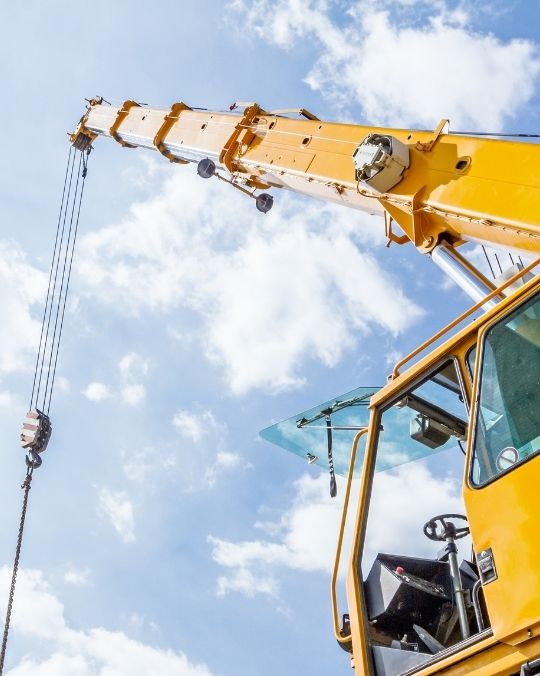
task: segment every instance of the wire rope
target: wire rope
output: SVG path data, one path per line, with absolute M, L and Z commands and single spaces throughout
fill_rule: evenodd
M 60 343 L 64 326 L 65 313 L 79 223 L 87 169 L 87 160 L 91 147 L 80 153 L 75 182 L 75 186 L 73 191 L 73 177 L 76 161 L 76 152 L 70 147 L 66 168 L 49 277 L 33 380 L 30 407 L 21 437 L 23 447 L 29 449 L 26 458 L 26 476 L 21 486 L 24 491 L 23 503 L 19 524 L 12 575 L 0 652 L 0 676 L 3 674 L 12 611 L 30 489 L 34 470 L 41 466 L 42 462 L 40 455 L 45 449 L 49 439 L 51 430 L 49 413 L 57 369 Z M 41 412 L 37 407 L 41 397 L 42 401 Z M 66 238 L 66 225 L 69 213 L 69 224 Z M 33 439 L 28 442 L 26 435 Z M 44 381 L 45 370 L 47 374 Z

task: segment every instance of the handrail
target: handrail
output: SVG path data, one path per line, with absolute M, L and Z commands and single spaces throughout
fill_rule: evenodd
M 412 359 L 461 322 L 481 307 L 487 302 L 518 280 L 528 272 L 535 268 L 540 262 L 540 257 L 521 270 L 514 275 L 487 295 L 480 301 L 471 307 L 455 319 L 402 359 L 395 364 L 391 378 L 394 379 L 400 375 L 399 369 L 406 363 Z
M 348 476 L 339 533 L 336 555 L 331 582 L 331 593 L 334 631 L 336 639 L 341 645 L 350 642 L 350 636 L 346 637 L 342 637 L 339 622 L 339 617 L 336 588 L 343 541 L 348 511 L 349 502 L 358 444 L 362 436 L 368 432 L 368 426 L 357 432 L 353 442 L 349 466 Z

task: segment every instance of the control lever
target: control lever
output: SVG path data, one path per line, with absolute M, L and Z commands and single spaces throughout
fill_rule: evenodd
M 424 525 L 423 530 L 424 534 L 431 540 L 436 541 L 446 542 L 445 553 L 448 557 L 455 601 L 458 613 L 462 638 L 465 639 L 470 636 L 470 631 L 464 595 L 465 595 L 461 581 L 458 562 L 455 540 L 460 539 L 470 533 L 469 526 L 457 527 L 453 521 L 456 520 L 468 521 L 465 516 L 457 514 L 445 514 L 434 517 Z

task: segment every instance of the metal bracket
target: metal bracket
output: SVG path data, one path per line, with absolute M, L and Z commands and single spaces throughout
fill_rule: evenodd
M 319 118 L 309 111 L 303 108 L 285 108 L 271 111 L 267 114 L 274 115 L 278 115 L 297 114 L 304 117 L 309 120 L 314 121 L 320 121 L 320 118 Z
M 169 151 L 165 147 L 163 141 L 172 127 L 179 118 L 180 113 L 185 110 L 193 110 L 183 102 L 178 102 L 173 104 L 169 113 L 165 117 L 163 123 L 157 132 L 153 140 L 153 144 L 161 154 L 171 162 L 176 163 L 187 164 L 190 162 L 176 157 Z
M 385 233 L 388 240 L 386 247 L 388 248 L 392 242 L 400 245 L 408 243 L 410 241 L 408 236 L 406 235 L 399 236 L 394 233 L 392 229 L 392 224 L 394 220 L 390 214 L 385 210 L 384 213 L 385 229 Z
M 136 107 L 140 107 L 140 104 L 135 101 L 131 100 L 126 100 L 123 104 L 122 108 L 118 112 L 117 116 L 113 124 L 110 128 L 109 132 L 112 138 L 124 147 L 131 148 L 135 148 L 136 146 L 132 144 L 127 143 L 121 138 L 117 132 L 120 125 L 127 116 L 131 108 Z
M 244 144 L 248 145 L 255 136 L 255 134 L 251 126 L 254 120 L 258 115 L 267 114 L 259 105 L 254 103 L 247 107 L 244 112 L 244 116 L 236 126 L 233 133 L 224 146 L 220 154 L 219 160 L 220 164 L 226 167 L 232 175 L 237 171 L 237 163 L 234 158 Z
M 440 137 L 443 133 L 445 129 L 449 124 L 449 119 L 441 119 L 439 123 L 434 131 L 434 135 L 429 141 L 425 142 L 417 142 L 415 146 L 416 149 L 422 152 L 431 152 L 434 146 Z

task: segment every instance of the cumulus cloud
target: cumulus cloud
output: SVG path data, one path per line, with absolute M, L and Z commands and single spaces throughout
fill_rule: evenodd
M 207 466 L 205 473 L 206 484 L 211 488 L 215 485 L 218 478 L 223 472 L 231 470 L 240 466 L 242 462 L 242 458 L 239 454 L 227 451 L 218 451 L 214 462 Z
M 244 567 L 239 567 L 230 576 L 219 576 L 217 580 L 217 596 L 223 596 L 230 592 L 238 592 L 252 599 L 257 594 L 265 594 L 277 598 L 279 586 L 276 580 L 269 576 L 260 577 L 255 575 L 248 569 Z
M 129 480 L 139 484 L 144 482 L 146 488 L 156 489 L 163 484 L 165 478 L 174 483 L 177 488 L 189 493 L 213 488 L 220 479 L 224 478 L 233 471 L 243 472 L 251 467 L 242 456 L 228 448 L 228 426 L 217 419 L 211 410 L 196 410 L 179 409 L 172 418 L 170 423 L 175 427 L 177 434 L 170 435 L 169 440 L 157 447 L 149 445 L 138 447 L 131 446 L 122 451 L 122 463 L 124 474 Z
M 81 392 L 89 401 L 98 402 L 107 399 L 111 396 L 111 392 L 109 386 L 103 383 L 97 382 L 92 382 Z
M 210 535 L 208 541 L 212 548 L 212 556 L 215 562 L 231 572 L 218 578 L 218 595 L 231 591 L 238 591 L 250 597 L 260 593 L 276 596 L 279 586 L 276 575 L 280 567 L 309 571 L 331 571 L 335 552 L 337 529 L 341 513 L 341 501 L 329 497 L 328 477 L 322 474 L 316 478 L 304 474 L 294 485 L 296 494 L 291 506 L 285 511 L 278 523 L 256 523 L 257 527 L 265 533 L 266 538 L 240 542 L 232 542 Z
M 242 456 L 227 449 L 226 444 L 228 430 L 226 425 L 217 420 L 213 413 L 209 410 L 197 411 L 190 411 L 182 409 L 175 414 L 172 421 L 183 441 L 180 451 L 182 458 L 180 465 L 186 490 L 191 491 L 203 488 L 213 488 L 221 475 L 242 465 Z
M 35 355 L 38 348 L 41 322 L 34 316 L 33 307 L 45 301 L 46 275 L 30 264 L 21 249 L 12 242 L 0 241 L 0 287 L 2 291 L 0 298 L 0 315 L 2 319 L 2 330 L 0 334 L 0 373 L 12 373 L 20 370 L 29 371 L 35 365 Z
M 143 377 L 147 375 L 149 366 L 148 360 L 135 352 L 129 352 L 120 359 L 119 364 L 119 369 L 122 377 L 127 380 Z
M 145 399 L 146 395 L 146 390 L 143 384 L 133 384 L 131 385 L 126 385 L 122 388 L 121 392 L 123 401 L 129 405 L 135 406 L 141 403 Z
M 192 664 L 184 653 L 161 649 L 130 639 L 125 633 L 99 627 L 83 630 L 70 627 L 65 617 L 63 605 L 53 593 L 40 570 L 20 570 L 18 578 L 17 599 L 12 618 L 12 633 L 25 639 L 25 643 L 30 646 L 39 641 L 39 654 L 45 656 L 37 658 L 30 652 L 21 659 L 19 663 L 9 669 L 6 676 L 57 676 L 62 673 L 74 676 L 164 676 L 212 676 L 206 664 Z M 0 585 L 3 591 L 2 600 L 6 598 L 11 572 L 6 566 L 0 569 Z
M 64 574 L 64 581 L 68 584 L 76 586 L 82 586 L 88 584 L 91 573 L 91 571 L 89 568 L 79 569 L 73 567 L 69 567 Z
M 108 518 L 115 529 L 125 543 L 131 543 L 136 540 L 134 526 L 134 507 L 126 492 L 122 491 L 115 492 L 103 487 L 99 493 L 99 510 L 101 514 Z
M 193 412 L 185 410 L 180 410 L 173 416 L 172 423 L 178 429 L 179 433 L 183 438 L 188 439 L 194 442 L 199 442 L 205 433 L 210 429 L 215 429 L 217 424 L 214 416 L 211 411 Z
M 148 360 L 135 352 L 129 352 L 120 359 L 119 364 L 119 368 L 121 379 L 124 383 L 121 388 L 121 395 L 123 402 L 131 406 L 136 406 L 144 401 L 146 394 L 146 387 L 139 381 L 147 376 L 148 372 L 149 364 Z
M 359 249 L 384 242 L 382 222 L 334 205 L 302 200 L 283 192 L 273 210 L 264 217 L 254 212 L 252 201 L 243 199 L 216 181 L 202 182 L 187 168 L 170 174 L 165 167 L 163 189 L 147 201 L 135 204 L 122 222 L 86 235 L 81 241 L 80 273 L 87 291 L 130 312 L 151 311 L 164 314 L 185 306 L 198 315 L 202 349 L 208 357 L 222 367 L 230 389 L 237 394 L 256 388 L 282 389 L 303 383 L 302 363 L 315 358 L 332 367 L 355 342 L 375 324 L 396 335 L 415 322 L 422 311 L 403 294 L 395 277 L 381 269 L 373 255 Z
M 305 474 L 295 484 L 296 495 L 277 523 L 255 523 L 266 537 L 236 543 L 210 535 L 208 539 L 214 561 L 229 572 L 217 578 L 217 595 L 234 591 L 250 596 L 257 594 L 277 595 L 279 587 L 278 575 L 281 568 L 330 574 L 333 568 L 342 507 L 341 500 L 329 498 L 328 475 L 322 474 L 315 478 Z M 434 476 L 421 461 L 376 475 L 370 507 L 370 515 L 363 560 L 364 570 L 368 569 L 378 552 L 430 557 L 434 556 L 434 546 L 422 535 L 422 525 L 436 513 L 463 512 L 459 482 L 449 478 Z M 350 551 L 351 531 L 346 532 L 344 552 Z M 348 556 L 344 553 L 340 573 L 345 573 Z M 343 481 L 339 480 L 338 495 L 343 496 Z M 351 504 L 355 505 L 355 498 L 351 497 Z M 422 486 L 421 491 L 414 487 Z
M 115 388 L 100 382 L 91 382 L 81 393 L 90 401 L 98 402 L 113 397 L 119 397 L 125 403 L 131 406 L 136 406 L 144 401 L 146 394 L 146 387 L 139 381 L 147 376 L 148 372 L 149 364 L 148 360 L 135 352 L 129 352 L 119 360 L 118 367 L 120 378 Z M 68 387 L 69 389 L 69 384 L 66 380 Z
M 453 129 L 468 127 L 485 131 L 497 131 L 532 98 L 540 69 L 540 61 L 537 46 L 527 39 L 502 40 L 489 33 L 481 33 L 471 27 L 471 19 L 465 3 L 454 9 L 445 1 L 413 0 L 405 3 L 394 0 L 366 0 L 362 2 L 322 2 L 318 0 L 257 0 L 248 3 L 237 0 L 229 5 L 234 12 L 241 12 L 249 28 L 262 38 L 288 50 L 300 40 L 314 42 L 316 46 L 315 62 L 306 76 L 307 84 L 330 99 L 349 115 L 358 119 L 357 110 L 372 124 L 399 126 L 424 125 L 431 129 L 442 117 L 449 117 Z
M 177 463 L 172 450 L 162 446 L 158 449 L 152 446 L 145 446 L 141 448 L 131 447 L 127 450 L 122 451 L 123 470 L 126 477 L 130 480 L 138 483 L 147 482 L 150 477 L 154 474 L 158 473 L 162 480 L 164 470 L 170 475 L 177 466 Z

